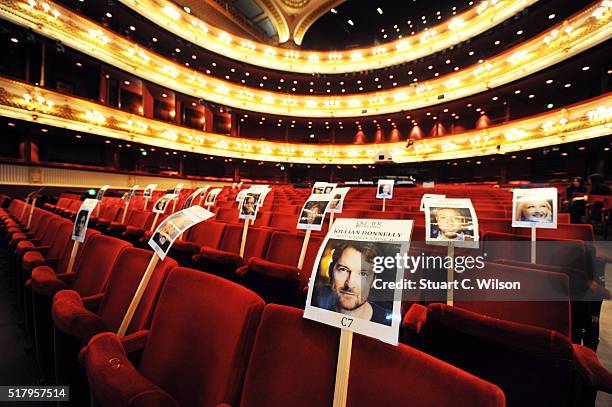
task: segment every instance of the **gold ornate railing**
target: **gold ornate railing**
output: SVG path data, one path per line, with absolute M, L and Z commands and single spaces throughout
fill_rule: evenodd
M 284 143 L 232 137 L 198 131 L 128 113 L 86 100 L 33 86 L 29 84 L 0 77 L 0 116 L 24 120 L 117 139 L 190 152 L 227 157 L 266 161 L 317 164 L 373 164 L 379 153 L 388 151 L 397 163 L 443 160 L 507 153 L 606 136 L 612 134 L 612 92 L 571 106 L 484 129 L 470 131 L 448 136 L 417 140 L 408 148 L 405 142 L 359 145 L 318 145 L 298 143 Z

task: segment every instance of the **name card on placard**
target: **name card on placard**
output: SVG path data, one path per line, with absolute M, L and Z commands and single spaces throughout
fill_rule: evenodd
M 394 184 L 394 180 L 386 180 L 380 179 L 382 180 L 378 180 L 376 198 L 381 199 L 392 199 L 393 195 Z
M 318 252 L 310 280 L 304 317 L 329 325 L 382 340 L 388 343 L 397 344 L 401 318 L 401 291 L 404 280 L 404 264 L 398 260 L 408 251 L 413 224 L 412 220 L 341 219 L 335 221 Z
M 203 203 L 207 206 L 212 205 L 214 205 L 215 201 L 216 201 L 217 197 L 222 190 L 222 188 L 215 188 L 211 190 L 210 190 L 207 195 L 205 199 L 205 203 Z
M 151 199 L 153 194 L 153 191 L 156 189 L 157 185 L 158 184 L 148 184 L 145 188 L 143 192 L 143 198 L 147 199 Z
M 446 198 L 446 196 L 441 194 L 424 194 L 422 197 L 420 204 L 420 211 L 424 211 L 425 209 L 425 201 L 429 199 L 434 199 L 434 200 L 438 199 L 442 199 Z
M 179 235 L 192 226 L 198 223 L 213 217 L 213 213 L 199 206 L 195 206 L 179 211 L 171 215 L 162 222 L 156 229 L 148 243 L 162 261 L 164 259 L 173 243 Z
M 89 219 L 93 210 L 98 203 L 98 199 L 85 199 L 77 212 L 76 218 L 73 226 L 72 239 L 81 243 L 84 242 L 87 230 Z
M 99 201 L 101 201 L 105 193 L 110 186 L 111 185 L 104 185 L 99 189 L 97 193 L 96 198 Z
M 180 183 L 176 185 L 173 193 L 177 195 L 180 195 L 181 190 L 183 189 L 184 185 L 183 183 Z
M 332 198 L 328 210 L 331 213 L 341 213 L 343 209 L 344 200 L 351 187 L 344 187 L 342 188 L 336 188 L 331 192 Z
M 558 205 L 557 198 L 558 193 L 556 188 L 536 188 L 532 189 L 513 189 L 513 198 L 512 227 L 545 228 L 557 228 Z
M 153 213 L 158 213 L 162 214 L 164 213 L 169 202 L 173 200 L 178 198 L 178 195 L 174 194 L 166 194 L 164 195 L 158 199 L 153 208 Z
M 330 203 L 333 198 L 332 194 L 312 194 L 305 203 L 300 213 L 298 220 L 297 229 L 320 231 L 322 228 L 323 222 Z
M 139 187 L 139 185 L 134 185 L 128 192 L 125 198 L 125 203 L 123 203 L 127 206 L 130 202 L 132 198 L 135 194 L 137 190 Z
M 208 184 L 207 186 L 201 187 L 195 190 L 185 201 L 183 208 L 184 209 L 191 207 L 192 203 L 196 197 L 201 196 L 206 193 L 206 192 L 209 188 Z
M 478 231 L 478 220 L 470 199 L 429 199 L 425 200 L 424 205 L 426 228 L 426 242 L 427 244 L 448 246 L 450 244 L 457 247 L 469 247 L 473 248 L 478 247 L 479 234 Z
M 311 194 L 328 194 L 332 192 L 334 188 L 336 188 L 337 184 L 333 183 L 323 182 L 315 182 Z
M 256 219 L 257 213 L 260 203 L 260 198 L 263 192 L 260 191 L 246 190 L 244 194 L 241 202 L 239 208 L 239 219 Z

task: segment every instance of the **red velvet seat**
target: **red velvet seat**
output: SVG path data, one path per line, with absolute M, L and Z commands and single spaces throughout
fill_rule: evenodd
M 206 246 L 201 246 L 199 255 L 194 256 L 194 260 L 202 270 L 233 280 L 237 279 L 236 272 L 237 268 L 243 265 L 245 260 L 254 257 L 264 257 L 268 244 L 271 233 L 269 229 L 250 227 L 248 231 L 243 258 L 239 256 L 244 224 L 227 224 L 221 241 L 218 249 Z
M 163 288 L 141 358 L 136 368 L 128 360 L 125 349 L 120 339 L 112 333 L 104 333 L 94 336 L 82 353 L 91 389 L 97 402 L 105 406 L 168 406 L 172 405 L 191 406 L 215 406 L 221 403 L 235 404 L 238 400 L 245 371 L 255 334 L 264 305 L 263 301 L 249 290 L 216 276 L 184 268 L 175 268 L 170 273 Z
M 339 339 L 339 330 L 328 326 L 304 319 L 300 310 L 272 304 L 267 305 L 260 325 L 245 379 L 241 402 L 234 406 L 249 407 L 287 407 L 316 407 L 331 406 L 333 398 Z M 347 405 L 352 407 L 369 406 L 470 406 L 504 406 L 504 395 L 498 387 L 405 345 L 393 346 L 357 334 L 353 339 Z
M 47 266 L 36 267 L 32 272 L 31 284 L 33 316 L 34 322 L 36 351 L 40 366 L 43 370 L 45 377 L 51 377 L 53 373 L 52 348 L 52 339 L 51 300 L 58 291 L 68 289 L 75 290 L 82 298 L 102 294 L 106 286 L 111 271 L 120 253 L 125 249 L 131 246 L 128 242 L 100 234 L 96 234 L 86 241 L 72 273 L 56 274 L 54 270 Z
M 94 335 L 104 332 L 114 332 L 118 330 L 132 298 L 150 261 L 152 253 L 146 250 L 134 248 L 126 248 L 119 255 L 110 274 L 108 284 L 103 294 L 83 297 L 73 290 L 63 290 L 56 293 L 52 302 L 52 315 L 55 329 L 54 336 L 55 376 L 57 383 L 71 386 L 71 400 L 74 404 L 78 397 L 83 403 L 87 403 L 87 384 L 85 380 L 85 372 L 81 370 L 77 361 L 78 352 Z M 126 332 L 128 335 L 141 330 L 149 328 L 152 316 L 163 284 L 169 271 L 179 264 L 167 256 L 163 261 L 158 263 L 154 271 Z
M 169 254 L 178 261 L 180 265 L 185 267 L 194 265 L 193 256 L 199 253 L 202 247 L 207 247 L 213 249 L 217 249 L 222 239 L 226 227 L 225 223 L 214 221 L 216 220 L 208 220 L 195 225 L 191 229 L 186 232 L 185 240 L 177 239 L 171 247 Z
M 274 213 L 269 222 L 269 228 L 276 230 L 287 231 L 295 231 L 297 225 L 298 219 L 298 215 L 290 214 L 280 214 Z
M 555 331 L 530 325 L 493 318 L 459 308 L 440 304 L 433 304 L 428 307 L 425 328 L 425 350 L 435 356 L 499 386 L 506 395 L 509 406 L 557 406 L 572 405 L 575 400 L 581 405 L 593 406 L 596 390 L 612 392 L 612 376 L 599 362 L 594 352 L 586 347 L 575 345 L 564 335 Z
M 271 236 L 264 259 L 254 257 L 250 258 L 245 265 L 239 268 L 237 272 L 242 278 L 243 283 L 261 296 L 267 302 L 271 302 L 288 305 L 303 306 L 304 302 L 304 289 L 307 285 L 310 277 L 316 256 L 323 239 L 323 236 L 311 235 L 305 256 L 304 263 L 300 270 L 297 265 L 304 238 L 303 234 L 276 231 Z
M 234 222 L 238 222 L 238 208 L 236 207 L 229 207 L 225 208 L 221 208 L 216 212 L 216 216 L 215 219 L 220 222 L 228 222 L 230 223 Z

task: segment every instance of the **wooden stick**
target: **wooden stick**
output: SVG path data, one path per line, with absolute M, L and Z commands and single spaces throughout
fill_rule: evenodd
M 25 213 L 26 210 L 29 203 L 29 198 L 26 198 L 24 206 L 22 208 L 22 212 L 19 218 L 19 220 L 23 220 Z
M 155 228 L 160 214 L 158 211 L 155 215 L 154 219 L 151 226 L 150 231 L 153 231 Z
M 129 306 L 118 330 L 117 335 L 122 338 L 125 334 L 142 297 L 155 268 L 159 260 L 160 259 L 158 255 L 154 253 L 143 275 L 139 285 Z
M 534 264 L 536 263 L 536 232 L 537 228 L 532 226 L 531 231 L 531 263 Z
M 146 211 L 148 204 L 149 198 L 145 198 L 145 200 L 143 210 Z
M 77 241 L 74 241 L 73 244 L 71 253 L 68 265 L 67 266 L 65 273 L 72 273 L 73 271 L 77 253 L 80 246 L 81 242 Z
M 124 224 L 125 224 L 127 214 L 128 210 L 129 204 L 126 204 L 122 215 L 121 223 Z
M 241 244 L 239 253 L 241 257 L 243 257 L 245 249 L 249 225 L 249 220 L 245 218 L 242 236 Z
M 383 198 L 382 212 L 385 212 L 386 204 L 386 198 Z
M 449 268 L 447 270 L 447 281 L 450 283 L 454 281 L 454 245 L 450 242 L 449 242 L 447 255 L 451 260 Z M 447 299 L 446 304 L 453 307 L 453 302 L 454 296 L 453 287 L 451 284 L 447 290 Z
M 333 226 L 334 218 L 334 214 L 332 211 L 330 214 L 329 229 L 331 229 L 332 224 Z
M 342 329 L 341 331 L 338 355 L 336 375 L 334 393 L 333 407 L 345 407 L 347 402 L 348 383 L 350 370 L 350 365 L 352 346 L 353 332 Z
M 37 198 L 35 197 L 32 202 L 30 211 L 26 227 L 29 229 L 30 227 L 33 215 L 33 212 L 36 204 Z
M 176 204 L 178 200 L 178 195 L 173 201 L 173 206 L 172 213 L 175 213 L 176 208 Z
M 305 234 L 304 239 L 301 250 L 297 266 L 297 268 L 302 268 L 306 253 L 311 233 L 311 229 L 307 229 Z

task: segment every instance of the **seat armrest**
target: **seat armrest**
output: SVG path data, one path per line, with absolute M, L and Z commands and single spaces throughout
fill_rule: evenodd
M 82 298 L 83 306 L 87 309 L 93 311 L 97 310 L 101 303 L 104 297 L 104 293 L 100 293 L 85 297 Z M 75 274 L 73 273 L 68 273 L 70 274 Z M 67 273 L 64 273 L 64 275 L 67 274 Z
M 69 272 L 71 273 L 67 273 L 57 274 L 56 277 L 60 280 L 67 284 L 69 284 L 73 281 L 76 276 L 76 273 L 74 272 Z
M 203 246 L 200 250 L 199 259 L 198 257 L 197 261 L 207 260 L 213 262 L 237 267 L 243 264 L 243 260 L 238 254 L 226 251 L 218 250 Z M 194 255 L 194 261 L 196 260 Z
M 132 364 L 129 360 L 119 337 L 111 333 L 102 333 L 93 337 L 84 351 L 83 359 L 85 363 L 91 390 L 98 402 L 102 405 L 119 405 L 142 406 L 153 405 L 157 407 L 166 406 L 178 407 L 178 403 L 166 392 L 143 376 Z
M 76 337 L 84 341 L 87 341 L 98 333 L 106 332 L 109 330 L 103 320 L 97 315 L 85 308 L 81 297 L 76 291 L 70 290 L 61 290 L 55 294 L 53 298 L 51 312 L 55 327 L 66 334 Z
M 150 331 L 145 329 L 139 330 L 123 337 L 121 341 L 127 354 L 137 352 L 143 350 L 147 342 Z
M 236 272 L 242 276 L 245 276 L 252 273 L 279 279 L 285 280 L 298 281 L 301 270 L 294 266 L 285 265 L 254 257 L 249 260 L 245 266 L 239 268 Z
M 54 294 L 62 290 L 70 289 L 69 288 L 68 284 L 58 278 L 58 277 L 50 267 L 46 266 L 41 266 L 33 269 L 32 273 L 31 284 L 32 290 L 37 293 L 42 295 L 46 295 L 52 298 Z
M 427 307 L 419 304 L 413 304 L 405 315 L 402 321 L 402 329 L 406 330 L 412 335 L 419 335 L 426 321 L 427 313 Z
M 612 394 L 612 375 L 601 363 L 593 350 L 585 346 L 574 344 L 574 356 L 577 363 L 578 369 L 589 385 L 600 391 Z
M 120 222 L 112 222 L 108 228 L 107 231 L 110 232 L 119 232 L 121 233 L 125 231 L 127 227 L 127 225 L 119 223 Z

